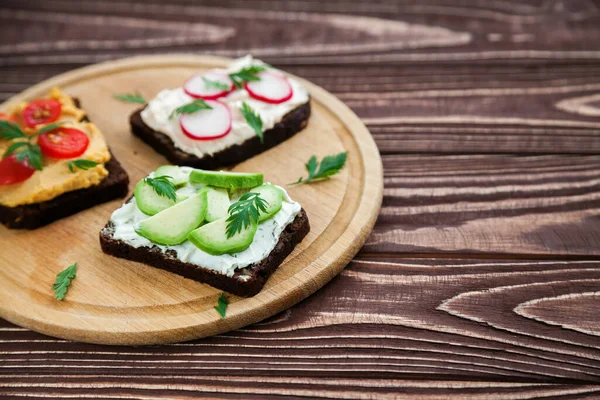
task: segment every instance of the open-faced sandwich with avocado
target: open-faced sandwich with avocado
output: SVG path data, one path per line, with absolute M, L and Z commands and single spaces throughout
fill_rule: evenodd
M 187 167 L 165 166 L 159 168 L 136 185 L 134 197 L 113 213 L 109 221 L 99 235 L 103 252 L 114 256 L 145 263 L 215 287 L 240 296 L 252 296 L 260 291 L 268 278 L 310 231 L 308 217 L 299 204 L 291 199 L 283 188 L 263 181 L 263 174 L 200 170 Z
M 135 112 L 130 119 L 132 132 L 174 164 L 206 169 L 213 169 L 238 163 L 277 145 L 303 129 L 307 125 L 310 114 L 310 99 L 307 91 L 299 82 L 285 75 L 280 71 L 248 56 L 234 61 L 227 69 L 214 69 L 202 74 L 192 75 L 181 87 L 163 90 L 143 108 Z
M 128 189 L 128 176 L 112 155 L 100 130 L 86 117 L 77 100 L 54 88 L 47 97 L 11 105 L 6 112 L 0 114 L 0 211 L 0 222 L 10 228 L 34 229 L 98 204 L 125 196 Z

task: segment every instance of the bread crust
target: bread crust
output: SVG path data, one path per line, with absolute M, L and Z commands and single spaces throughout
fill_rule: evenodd
M 144 123 L 141 116 L 142 108 L 134 112 L 130 118 L 131 132 L 141 139 L 159 153 L 166 157 L 172 164 L 202 169 L 216 169 L 236 164 L 241 162 L 265 151 L 285 141 L 306 127 L 311 113 L 310 101 L 299 106 L 285 115 L 274 127 L 264 132 L 264 144 L 256 135 L 240 144 L 236 144 L 214 154 L 200 158 L 192 154 L 187 153 L 176 147 L 172 139 L 164 133 L 154 130 Z
M 104 165 L 109 173 L 98 185 L 65 193 L 47 201 L 14 207 L 0 206 L 0 223 L 12 229 L 36 229 L 51 223 L 57 220 L 74 214 L 102 203 L 126 196 L 128 192 L 129 176 L 111 152 L 111 159 Z M 79 99 L 74 98 L 75 104 L 80 107 Z M 83 121 L 90 122 L 86 116 Z
M 281 234 L 275 247 L 267 257 L 259 262 L 237 270 L 231 277 L 212 270 L 178 260 L 176 251 L 163 252 L 158 246 L 148 247 L 134 247 L 120 240 L 114 239 L 114 227 L 110 220 L 100 233 L 100 241 L 102 249 L 105 253 L 113 256 L 139 262 L 161 269 L 169 271 L 193 280 L 208 284 L 219 289 L 239 296 L 246 297 L 252 296 L 260 292 L 269 277 L 310 231 L 310 225 L 306 213 L 303 208 L 296 217 Z

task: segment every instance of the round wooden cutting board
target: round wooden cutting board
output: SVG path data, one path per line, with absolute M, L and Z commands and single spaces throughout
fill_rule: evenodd
M 184 341 L 225 332 L 262 320 L 291 306 L 315 292 L 343 269 L 364 243 L 376 220 L 382 200 L 383 184 L 381 159 L 372 137 L 362 122 L 349 108 L 323 89 L 297 77 L 308 89 L 312 98 L 312 114 L 307 128 L 289 140 L 237 166 L 233 170 L 265 173 L 265 180 L 282 186 L 306 174 L 304 165 L 313 154 L 320 159 L 325 155 L 349 151 L 347 167 L 332 179 L 318 183 L 286 187 L 291 197 L 300 202 L 309 215 L 311 232 L 269 279 L 263 290 L 251 299 L 230 295 L 226 318 L 222 319 L 213 308 L 222 291 L 142 264 L 111 257 L 100 250 L 98 234 L 122 200 L 118 200 L 92 208 L 34 231 L 10 230 L 0 225 L 0 273 L 2 284 L 0 291 L 0 316 L 14 323 L 51 336 L 92 343 L 136 345 Z M 130 133 L 128 117 L 138 106 L 114 100 L 113 94 L 138 91 L 149 100 L 162 89 L 180 86 L 193 73 L 228 65 L 229 59 L 192 55 L 169 55 L 132 58 L 90 66 L 61 75 L 39 84 L 12 98 L 10 102 L 44 96 L 52 86 L 58 86 L 71 95 L 79 98 L 90 118 L 103 132 L 116 157 L 128 172 L 132 187 L 136 182 L 167 161 Z M 51 289 L 56 273 L 78 261 L 78 272 L 64 302 L 55 300 Z

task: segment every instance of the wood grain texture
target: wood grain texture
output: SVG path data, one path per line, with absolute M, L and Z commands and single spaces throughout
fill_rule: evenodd
M 0 389 L 8 392 L 35 395 L 36 391 L 65 395 L 86 394 L 117 394 L 132 398 L 246 395 L 303 396 L 313 398 L 393 398 L 400 394 L 420 398 L 438 398 L 451 393 L 457 398 L 531 398 L 542 396 L 597 396 L 600 382 L 600 315 L 597 298 L 586 294 L 600 291 L 600 263 L 589 261 L 422 259 L 359 256 L 337 277 L 318 293 L 279 315 L 247 328 L 199 341 L 156 347 L 106 347 L 67 342 L 26 331 L 6 323 L 0 325 Z M 575 298 L 579 303 L 560 302 L 563 312 L 550 314 L 554 320 L 546 321 L 533 311 L 545 309 L 541 305 L 565 297 Z M 560 322 L 557 318 L 570 312 L 577 314 L 586 309 L 588 318 Z
M 600 145 L 600 3 L 596 0 L 327 0 L 174 0 L 30 1 L 4 0 L 0 6 L 0 99 L 5 99 L 40 81 L 79 66 L 130 55 L 188 51 L 229 56 L 242 55 L 250 51 L 269 62 L 320 85 L 347 103 L 366 123 L 383 155 L 385 176 L 384 206 L 373 233 L 356 260 L 325 288 L 293 308 L 259 324 L 221 336 L 174 346 L 132 348 L 84 345 L 52 339 L 0 322 L 0 393 L 7 397 L 164 398 L 350 398 L 521 399 L 526 398 L 599 399 L 598 278 L 598 180 Z M 85 24 L 64 22 L 82 17 Z
M 600 213 L 600 156 L 538 156 L 482 155 L 428 156 L 384 155 L 385 185 L 383 206 L 376 227 L 362 251 L 377 253 L 418 253 L 497 254 L 593 256 L 600 256 L 600 226 L 598 217 Z
M 286 186 L 290 196 L 300 203 L 309 216 L 310 232 L 269 279 L 260 293 L 244 300 L 230 294 L 227 318 L 223 320 L 213 308 L 221 292 L 214 288 L 159 269 L 103 254 L 98 241 L 99 232 L 122 201 L 114 201 L 95 207 L 36 230 L 24 232 L 0 227 L 0 262 L 4 265 L 0 272 L 5 285 L 0 294 L 0 315 L 13 322 L 53 336 L 93 343 L 135 345 L 179 342 L 224 332 L 259 321 L 287 308 L 313 293 L 343 269 L 364 243 L 374 224 L 380 209 L 383 188 L 381 159 L 371 136 L 359 119 L 342 103 L 324 90 L 307 81 L 300 81 L 310 95 L 312 112 L 307 126 L 302 132 L 273 148 L 235 166 L 234 171 L 264 173 L 265 181 L 283 185 L 296 181 L 309 157 L 316 154 L 318 158 L 346 151 L 350 154 L 343 171 L 333 179 L 311 185 Z M 132 182 L 137 182 L 167 161 L 129 132 L 128 117 L 135 105 L 125 105 L 113 98 L 113 94 L 139 91 L 147 98 L 152 98 L 166 87 L 177 87 L 194 73 L 227 66 L 232 60 L 204 56 L 182 55 L 136 57 L 76 70 L 40 83 L 8 101 L 14 103 L 42 97 L 55 85 L 79 100 L 93 121 L 103 133 L 112 151 L 129 173 Z M 55 302 L 50 287 L 56 274 L 75 262 L 79 263 L 77 282 L 69 288 L 69 302 Z M 70 243 L 65 247 L 65 233 L 70 233 Z M 280 168 L 283 164 L 299 168 Z

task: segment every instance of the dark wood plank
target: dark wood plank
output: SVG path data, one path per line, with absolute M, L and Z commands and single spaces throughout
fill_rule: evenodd
M 42 336 L 6 323 L 0 323 L 0 391 L 33 395 L 39 390 L 55 394 L 89 394 L 94 386 L 96 395 L 117 394 L 136 397 L 187 396 L 242 393 L 246 396 L 276 395 L 359 398 L 405 393 L 417 398 L 453 393 L 455 399 L 470 395 L 495 398 L 502 392 L 510 399 L 519 394 L 565 396 L 576 393 L 598 395 L 600 379 L 600 295 L 600 263 L 583 261 L 544 261 L 405 259 L 381 256 L 358 258 L 319 293 L 280 315 L 250 327 L 208 339 L 166 346 L 128 348 L 78 344 Z M 584 309 L 585 319 L 563 318 L 571 313 L 580 316 Z M 572 386 L 584 382 L 589 386 Z
M 48 338 L 0 320 L 0 397 L 59 398 L 310 398 L 590 398 L 600 398 L 599 229 L 600 139 L 600 4 L 597 0 L 465 1 L 359 0 L 176 0 L 27 1 L 2 0 L 0 12 L 0 101 L 42 80 L 80 66 L 131 55 L 191 51 L 235 57 L 249 52 L 326 88 L 352 107 L 366 122 L 384 156 L 386 190 L 382 212 L 371 238 L 357 259 L 327 287 L 295 307 L 263 323 L 213 338 L 170 346 L 132 348 L 85 345 Z
M 65 0 L 31 1 L 5 0 L 0 9 L 0 74 L 19 77 L 19 84 L 7 79 L 0 87 L 1 100 L 52 74 L 36 75 L 42 65 L 54 73 L 78 66 L 135 54 L 198 51 L 237 57 L 249 52 L 315 81 L 335 93 L 363 117 L 377 138 L 383 152 L 476 153 L 599 153 L 600 80 L 599 69 L 600 12 L 595 4 L 586 0 L 543 2 L 484 2 L 473 0 L 458 3 L 431 0 L 427 2 L 378 2 L 368 7 L 349 1 L 330 2 L 325 5 L 313 1 L 183 2 L 178 3 L 114 1 L 78 2 Z M 36 28 L 22 30 L 26 24 Z M 557 27 L 548 33 L 548 26 Z
M 443 253 L 470 254 L 483 253 L 531 255 L 600 256 L 600 225 L 597 220 L 600 210 L 600 158 L 596 156 L 529 156 L 491 155 L 419 156 L 384 155 L 384 195 L 383 206 L 375 228 L 362 251 L 372 253 Z

